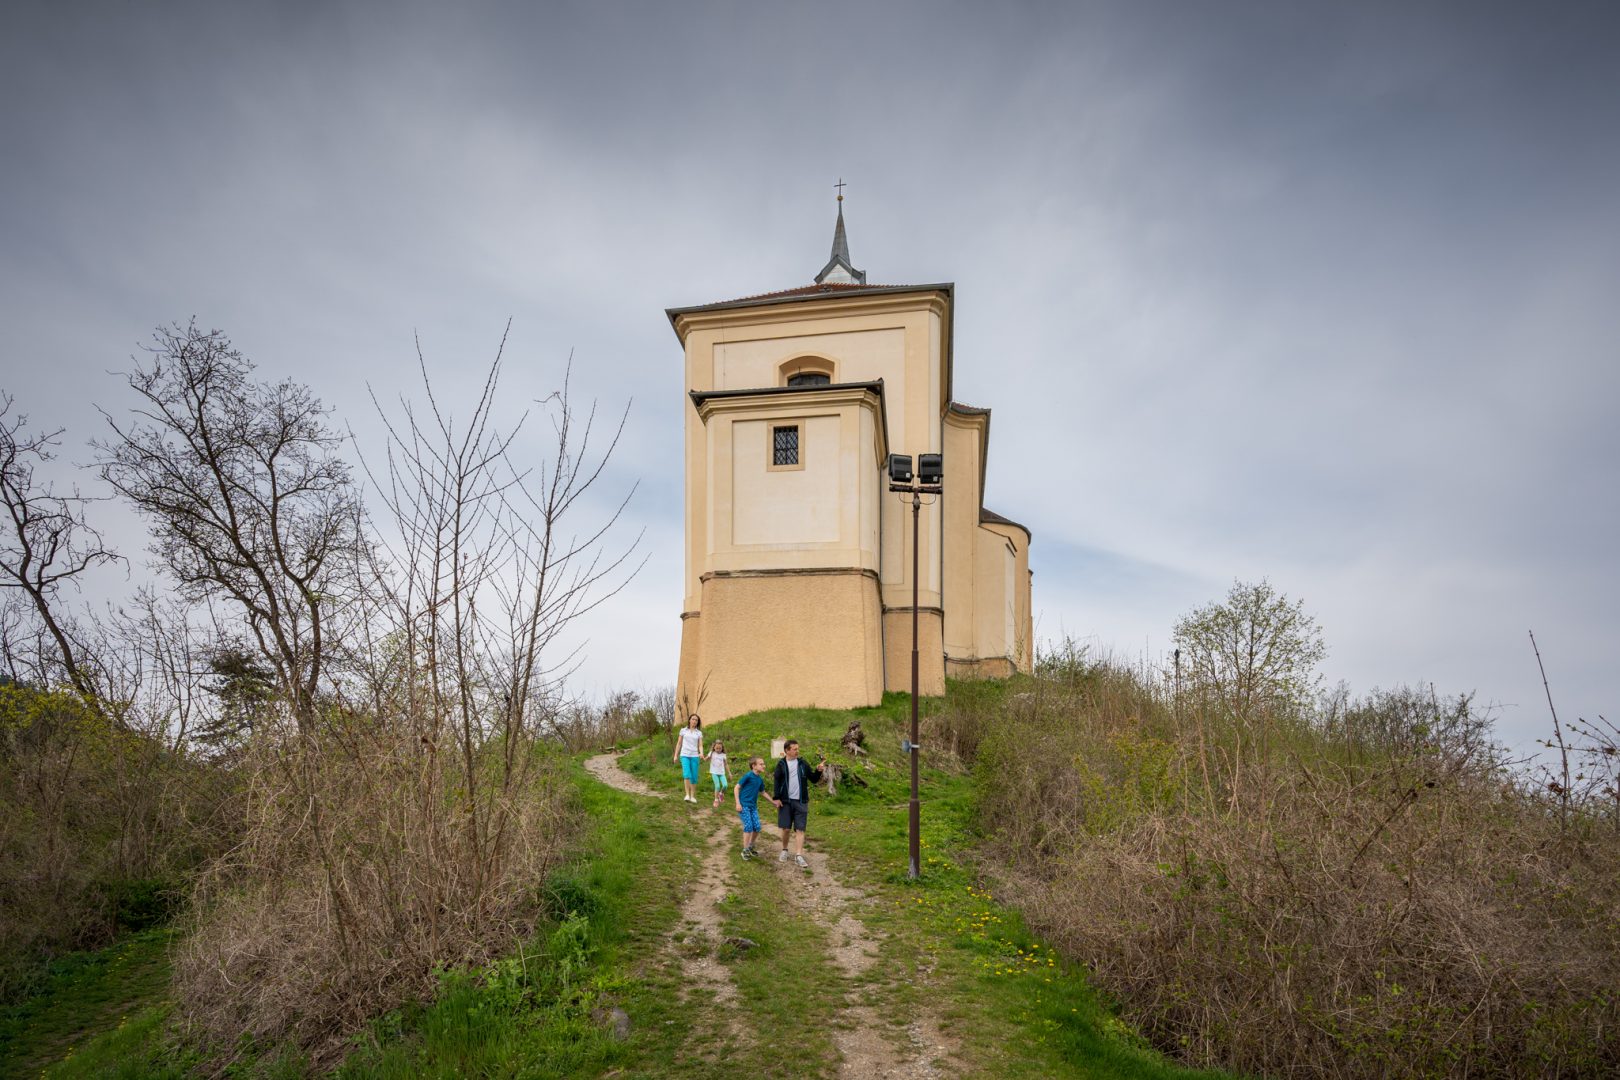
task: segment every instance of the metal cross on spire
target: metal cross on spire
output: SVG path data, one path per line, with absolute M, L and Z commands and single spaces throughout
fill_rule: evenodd
M 866 272 L 854 268 L 850 256 L 842 207 L 843 196 L 842 189 L 847 186 L 841 177 L 834 186 L 837 191 L 837 214 L 830 259 L 815 279 L 817 284 L 823 284 L 830 281 L 836 284 L 866 284 Z

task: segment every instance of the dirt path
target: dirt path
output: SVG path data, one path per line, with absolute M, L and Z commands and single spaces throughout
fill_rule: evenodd
M 856 913 L 857 906 L 867 899 L 866 894 L 843 885 L 832 872 L 826 854 L 806 850 L 811 872 L 787 883 L 788 895 L 794 904 L 827 932 L 830 945 L 829 958 L 846 978 L 845 1004 L 832 1037 L 841 1057 L 839 1076 L 877 1080 L 931 1080 L 956 1074 L 950 1058 L 956 1044 L 943 1034 L 935 1017 L 923 1013 L 904 1027 L 888 1023 L 873 997 L 881 995 L 882 987 L 863 981 L 879 958 L 883 937 L 870 931 Z M 791 867 L 783 866 L 783 874 L 794 873 Z
M 656 798 L 666 798 L 667 794 L 653 789 L 638 778 L 631 775 L 619 767 L 618 761 L 619 755 L 615 753 L 604 753 L 587 759 L 584 764 L 586 769 L 599 780 L 614 788 L 631 793 Z
M 839 1076 L 867 1080 L 928 1080 L 953 1075 L 953 1042 L 941 1032 L 936 1017 L 925 1014 L 904 1027 L 888 1024 L 876 1002 L 865 1000 L 882 989 L 864 980 L 879 958 L 883 938 L 870 932 L 856 912 L 867 895 L 842 884 L 831 870 L 826 854 L 808 849 L 809 875 L 790 864 L 776 863 L 774 853 L 780 846 L 780 832 L 767 825 L 776 836 L 776 845 L 761 843 L 762 856 L 780 869 L 791 902 L 828 934 L 831 960 L 849 985 L 832 1037 L 841 1057 Z M 728 1005 L 736 1001 L 737 992 L 726 966 L 713 959 L 715 907 L 727 894 L 733 869 L 728 842 L 733 829 L 728 815 L 721 816 L 710 838 L 697 885 L 681 906 L 681 951 L 696 957 L 688 961 L 689 969 L 706 985 L 714 987 L 717 1000 Z M 621 790 L 650 797 L 667 797 L 619 768 L 617 755 L 603 754 L 586 760 L 586 768 L 601 781 Z
M 728 967 L 715 959 L 722 942 L 713 929 L 719 920 L 717 907 L 729 891 L 732 872 L 728 842 L 732 830 L 726 817 L 719 817 L 706 842 L 707 849 L 695 884 L 682 901 L 679 921 L 666 940 L 667 956 L 680 958 L 676 966 L 684 972 L 683 986 L 708 988 L 721 1009 L 714 1014 L 725 1018 L 729 1031 L 739 995 Z M 619 790 L 654 798 L 668 797 L 620 768 L 617 754 L 607 753 L 588 758 L 584 765 L 597 779 Z

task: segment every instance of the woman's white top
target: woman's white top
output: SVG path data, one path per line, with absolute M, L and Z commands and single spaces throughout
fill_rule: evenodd
M 722 752 L 710 754 L 710 770 L 712 775 L 726 775 L 726 754 Z
M 702 733 L 701 729 L 686 728 L 681 730 L 680 736 L 681 738 L 679 755 L 685 757 L 701 757 L 701 745 Z

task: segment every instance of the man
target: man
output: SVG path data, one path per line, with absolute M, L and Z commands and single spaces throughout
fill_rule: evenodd
M 800 757 L 799 744 L 796 739 L 788 739 L 784 747 L 784 757 L 777 761 L 773 778 L 773 802 L 778 808 L 778 824 L 781 831 L 782 845 L 779 861 L 787 861 L 791 856 L 799 867 L 807 871 L 810 867 L 802 854 L 808 815 L 810 786 L 822 780 L 823 772 L 821 766 L 811 769 Z

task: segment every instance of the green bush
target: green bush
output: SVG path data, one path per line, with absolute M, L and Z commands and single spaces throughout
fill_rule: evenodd
M 106 705 L 87 701 L 74 692 L 0 684 L 0 912 L 0 1003 L 32 992 L 44 960 L 66 951 L 100 948 L 121 933 L 160 925 L 176 914 L 180 884 L 206 857 L 231 841 L 213 812 L 230 791 L 227 775 L 128 727 Z

